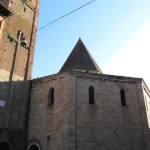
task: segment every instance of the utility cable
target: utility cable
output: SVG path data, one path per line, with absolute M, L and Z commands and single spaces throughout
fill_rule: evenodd
M 58 18 L 53 21 L 38 29 L 32 32 L 32 34 L 41 30 L 54 23 L 62 19 L 75 12 L 88 5 L 94 2 L 96 0 L 93 0 L 81 6 L 76 9 L 75 9 L 72 11 Z M 31 35 L 30 33 L 29 35 L 25 36 L 25 38 Z

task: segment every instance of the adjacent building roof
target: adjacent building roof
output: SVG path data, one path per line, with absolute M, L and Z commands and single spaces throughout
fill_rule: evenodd
M 59 73 L 68 71 L 77 70 L 82 70 L 92 72 L 98 73 L 102 74 L 102 72 L 98 65 L 97 64 L 94 60 L 93 58 L 83 43 L 81 39 L 79 39 L 77 43 L 73 49 L 71 53 L 64 64 L 59 72 L 61 72 Z
M 0 14 L 4 16 L 8 16 L 12 14 L 12 12 L 2 4 L 0 2 Z

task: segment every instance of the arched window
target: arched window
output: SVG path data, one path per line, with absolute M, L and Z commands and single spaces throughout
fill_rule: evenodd
M 9 150 L 9 145 L 5 142 L 1 143 L 0 144 L 0 150 Z
M 48 105 L 53 105 L 54 103 L 54 88 L 50 88 L 49 90 L 48 97 Z
M 125 93 L 123 89 L 120 90 L 121 102 L 121 106 L 126 106 Z
M 35 142 L 32 142 L 28 145 L 27 150 L 41 150 L 39 143 Z
M 94 95 L 94 88 L 95 87 L 91 86 L 89 88 L 89 104 L 95 104 Z

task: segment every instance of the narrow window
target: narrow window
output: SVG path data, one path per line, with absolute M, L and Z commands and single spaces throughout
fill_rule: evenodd
M 0 30 L 2 26 L 2 21 L 0 19 Z
M 95 87 L 91 86 L 89 88 L 89 104 L 95 104 L 94 95 L 94 88 Z
M 23 40 L 24 36 L 23 32 L 22 34 L 21 32 L 20 38 L 21 42 Z
M 26 7 L 24 7 L 24 12 L 26 12 Z
M 18 30 L 17 37 L 17 38 L 19 41 L 21 37 L 21 33 L 22 34 L 20 30 Z
M 121 102 L 121 106 L 126 106 L 125 95 L 125 93 L 123 89 L 120 90 Z
M 50 88 L 49 90 L 48 99 L 48 105 L 53 105 L 54 103 L 54 88 Z

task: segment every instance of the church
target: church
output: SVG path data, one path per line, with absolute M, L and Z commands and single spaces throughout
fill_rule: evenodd
M 31 79 L 34 51 L 36 36 L 33 32 L 37 29 L 39 8 L 39 0 L 0 0 L 0 150 L 84 150 L 82 149 L 91 150 L 150 150 L 150 91 L 146 84 L 142 78 L 138 78 L 104 74 L 93 58 L 81 39 L 78 40 L 67 59 L 58 73 L 51 75 L 42 77 L 35 79 Z

